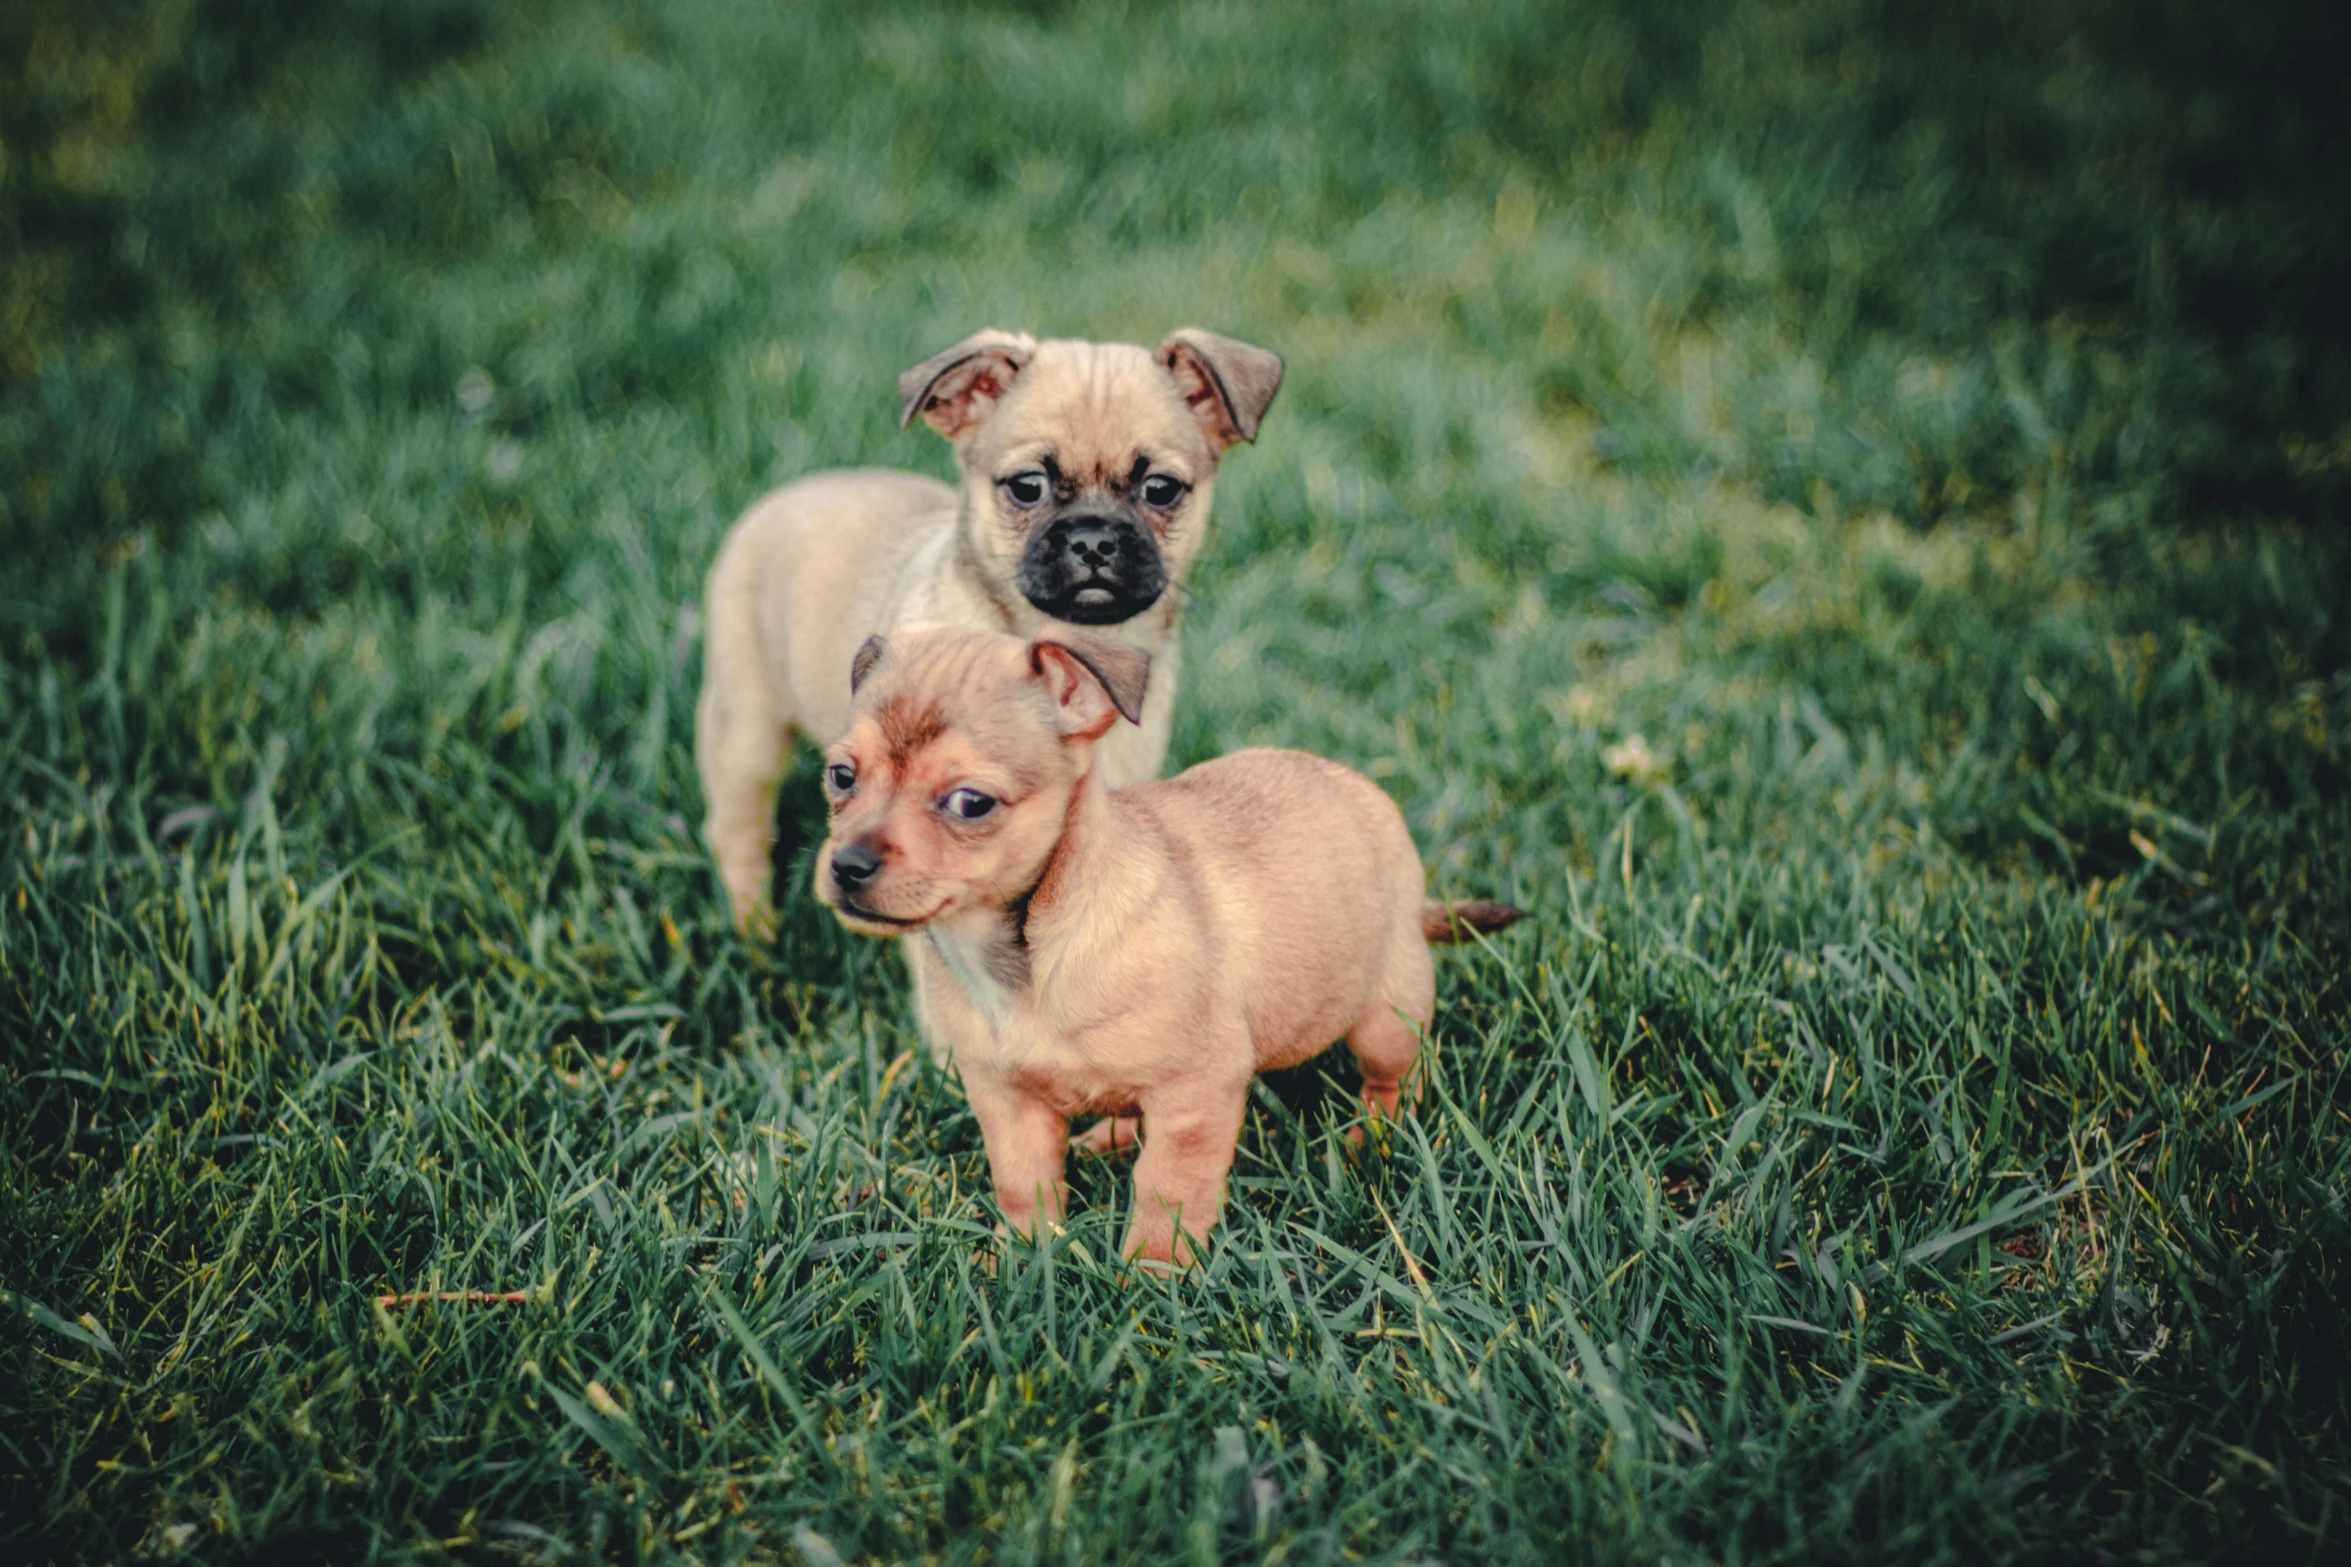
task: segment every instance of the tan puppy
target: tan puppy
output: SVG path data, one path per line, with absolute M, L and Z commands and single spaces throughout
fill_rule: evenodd
M 1163 1262 L 1196 1255 L 1215 1221 L 1254 1073 L 1307 1061 L 1343 1035 L 1361 1064 L 1365 1105 L 1392 1116 L 1434 1005 L 1429 942 L 1502 927 L 1522 916 L 1504 905 L 1424 902 L 1422 866 L 1397 807 L 1361 774 L 1304 753 L 1251 749 L 1114 793 L 1104 783 L 1096 746 L 1119 721 L 1144 714 L 1149 658 L 1128 646 L 1076 631 L 1033 640 L 938 626 L 910 626 L 864 644 L 853 661 L 854 719 L 825 756 L 833 826 L 816 871 L 817 895 L 854 931 L 910 937 L 920 1020 L 933 1046 L 953 1054 L 982 1129 L 999 1201 L 1010 1225 L 1024 1234 L 1062 1214 L 1069 1117 L 1103 1113 L 1142 1137 L 1127 1255 Z
M 902 424 L 918 415 L 954 445 L 962 476 L 959 490 L 918 475 L 868 470 L 821 473 L 772 492 L 736 522 L 711 569 L 706 591 L 707 643 L 695 747 L 708 807 L 705 829 L 741 929 L 766 928 L 776 789 L 794 728 L 824 740 L 848 727 L 850 658 L 866 636 L 915 619 L 1042 636 L 1072 625 L 1104 627 L 1155 657 L 1160 674 L 1135 729 L 1104 745 L 1100 765 L 1114 786 L 1156 776 L 1164 757 L 1173 702 L 1180 583 L 1205 534 L 1220 453 L 1255 434 L 1283 374 L 1278 356 L 1205 331 L 1176 331 L 1157 350 L 984 331 L 901 375 Z

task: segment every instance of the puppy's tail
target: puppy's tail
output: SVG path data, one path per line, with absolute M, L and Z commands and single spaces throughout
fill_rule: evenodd
M 1470 932 L 1487 933 L 1500 931 L 1527 917 L 1526 912 L 1510 905 L 1483 901 L 1454 902 L 1430 900 L 1423 903 L 1421 925 L 1425 939 L 1432 944 L 1448 944 L 1465 940 Z

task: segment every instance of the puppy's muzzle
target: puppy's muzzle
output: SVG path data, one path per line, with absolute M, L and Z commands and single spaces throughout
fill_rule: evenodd
M 853 894 L 873 880 L 882 868 L 882 860 L 871 848 L 861 843 L 846 846 L 836 852 L 831 861 L 831 870 L 835 883 L 844 894 Z
M 855 928 L 874 927 L 905 929 L 921 924 L 923 920 L 884 913 L 868 906 L 865 899 L 886 869 L 883 855 L 867 841 L 845 844 L 826 861 L 818 890 L 819 901 L 831 907 Z
M 1021 576 L 1022 591 L 1034 606 L 1058 619 L 1078 624 L 1111 624 L 1124 621 L 1152 606 L 1166 587 L 1166 574 L 1157 544 L 1147 529 L 1125 518 L 1082 515 L 1059 519 L 1033 536 L 1024 558 Z

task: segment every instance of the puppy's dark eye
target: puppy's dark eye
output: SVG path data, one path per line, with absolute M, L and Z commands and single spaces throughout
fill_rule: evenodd
M 853 764 L 838 761 L 827 768 L 827 782 L 836 793 L 846 794 L 853 790 L 857 780 L 857 772 Z
M 1001 481 L 1002 488 L 1015 507 L 1026 510 L 1041 504 L 1049 492 L 1047 477 L 1041 471 L 1025 470 L 1015 473 Z
M 1184 499 L 1189 487 L 1173 476 L 1155 473 L 1146 477 L 1141 486 L 1140 494 L 1145 504 L 1160 510 L 1172 509 Z
M 998 800 L 972 788 L 958 788 L 942 798 L 941 809 L 948 815 L 966 821 L 979 820 L 997 808 Z

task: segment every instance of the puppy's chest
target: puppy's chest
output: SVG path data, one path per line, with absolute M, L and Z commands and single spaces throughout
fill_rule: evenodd
M 932 1023 L 946 1036 L 940 1039 L 966 1069 L 984 1069 L 1070 1115 L 1130 1110 L 1137 1092 L 1125 1071 L 1041 999 L 1032 985 L 1026 953 L 991 935 L 977 936 L 933 926 L 927 934 L 928 955 L 935 963 L 937 984 L 925 987 Z

